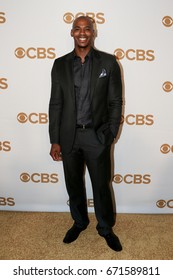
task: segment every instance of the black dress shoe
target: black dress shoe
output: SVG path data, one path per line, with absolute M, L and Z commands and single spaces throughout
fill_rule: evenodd
M 87 228 L 85 227 L 86 228 L 82 228 L 78 227 L 74 224 L 67 232 L 63 240 L 64 243 L 70 243 L 76 240 L 81 232 Z
M 109 247 L 115 251 L 120 251 L 122 250 L 122 246 L 118 237 L 112 232 L 106 235 L 102 235 L 100 236 L 104 237 Z

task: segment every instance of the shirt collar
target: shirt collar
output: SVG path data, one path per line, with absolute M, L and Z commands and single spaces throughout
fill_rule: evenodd
M 87 58 L 91 59 L 92 58 L 93 48 L 91 47 L 90 51 L 88 53 L 85 57 L 85 60 Z M 75 50 L 75 48 L 73 52 L 74 59 L 75 59 L 80 57 L 76 55 Z

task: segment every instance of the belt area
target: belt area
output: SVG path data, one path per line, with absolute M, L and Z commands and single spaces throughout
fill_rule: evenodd
M 91 128 L 93 127 L 92 124 L 78 124 L 77 123 L 76 128 L 84 129 Z

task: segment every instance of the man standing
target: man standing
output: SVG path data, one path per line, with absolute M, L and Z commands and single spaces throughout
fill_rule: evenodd
M 50 156 L 56 161 L 63 160 L 63 165 L 66 185 L 69 198 L 71 215 L 74 221 L 73 225 L 67 232 L 63 241 L 65 243 L 70 243 L 76 240 L 81 232 L 87 228 L 89 221 L 87 208 L 86 191 L 84 181 L 85 164 L 87 166 L 91 180 L 93 192 L 95 212 L 98 224 L 96 228 L 98 232 L 106 241 L 109 247 L 116 251 L 121 251 L 122 247 L 118 237 L 113 233 L 112 228 L 115 223 L 115 219 L 110 188 L 111 174 L 110 147 L 118 132 L 120 123 L 122 106 L 122 87 L 120 69 L 118 64 L 114 56 L 98 51 L 93 48 L 94 32 L 93 21 L 88 17 L 82 16 L 75 19 L 72 27 L 71 34 L 74 40 L 74 50 L 70 53 L 63 56 L 55 60 L 52 70 L 52 85 L 50 102 L 49 107 L 49 130 L 51 146 Z

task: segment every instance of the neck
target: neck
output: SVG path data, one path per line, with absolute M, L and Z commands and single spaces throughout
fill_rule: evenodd
M 75 47 L 75 51 L 76 55 L 80 57 L 83 63 L 84 61 L 86 56 L 89 52 L 91 50 L 91 46 L 87 48 L 83 48 Z

